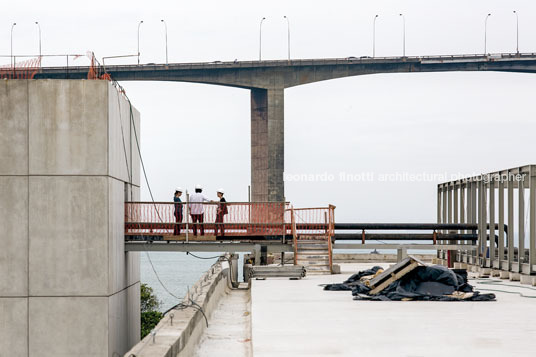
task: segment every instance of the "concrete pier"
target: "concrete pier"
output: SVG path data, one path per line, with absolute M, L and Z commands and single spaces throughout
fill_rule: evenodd
M 0 228 L 0 356 L 120 356 L 140 339 L 139 284 L 139 252 L 125 253 L 123 235 L 125 198 L 139 200 L 139 159 L 133 137 L 134 126 L 139 131 L 139 115 L 108 81 L 68 80 L 3 80 L 0 85 Z
M 280 202 L 284 200 L 284 182 L 283 178 L 284 166 L 284 89 L 283 87 L 275 89 L 251 89 L 251 169 L 252 201 L 259 202 L 275 201 Z

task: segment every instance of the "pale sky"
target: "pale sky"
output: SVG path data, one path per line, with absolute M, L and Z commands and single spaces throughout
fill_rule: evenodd
M 340 222 L 433 222 L 436 218 L 436 187 L 439 175 L 480 173 L 534 163 L 536 118 L 536 76 L 529 74 L 483 73 L 422 73 L 359 76 L 316 83 L 289 89 L 285 92 L 285 148 L 286 198 L 299 207 L 336 204 L 336 220 Z M 519 12 L 519 46 L 521 52 L 536 52 L 536 4 L 532 1 L 401 1 L 205 1 L 201 2 L 167 1 L 101 1 L 81 2 L 48 0 L 5 2 L 0 13 L 0 55 L 10 55 L 10 24 L 17 23 L 13 30 L 13 52 L 17 55 L 38 53 L 38 32 L 35 20 L 41 24 L 43 54 L 84 54 L 91 49 L 97 57 L 136 54 L 138 21 L 143 20 L 140 30 L 141 63 L 163 63 L 165 59 L 164 27 L 161 18 L 167 22 L 169 62 L 197 62 L 258 59 L 260 18 L 266 17 L 262 32 L 263 59 L 285 59 L 287 54 L 287 25 L 284 15 L 290 18 L 291 58 L 327 58 L 372 55 L 372 21 L 375 14 L 379 14 L 376 26 L 376 56 L 397 56 L 402 54 L 402 12 L 406 20 L 406 55 L 418 55 L 483 53 L 484 47 L 484 20 L 488 12 L 488 53 L 516 52 L 516 18 L 512 11 Z M 228 201 L 247 201 L 247 187 L 250 181 L 250 99 L 248 90 L 206 85 L 168 82 L 121 82 L 132 102 L 141 113 L 142 153 L 156 200 L 171 200 L 176 185 L 192 190 L 196 183 L 204 184 L 207 195 L 215 198 L 215 190 L 224 187 Z M 397 172 L 401 175 L 426 174 L 429 179 L 419 182 L 383 180 L 384 174 Z M 350 182 L 344 178 L 368 173 L 369 182 Z M 314 175 L 318 180 L 295 182 L 296 175 Z M 136 63 L 134 58 L 109 63 Z M 0 64 L 8 64 L 10 59 L 2 57 Z M 144 188 L 141 199 L 150 199 Z M 86 65 L 88 60 L 78 59 L 80 65 Z

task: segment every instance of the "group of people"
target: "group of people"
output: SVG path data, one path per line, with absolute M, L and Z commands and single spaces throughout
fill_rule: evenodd
M 215 201 L 209 199 L 202 193 L 203 189 L 201 185 L 195 185 L 195 193 L 191 194 L 189 198 L 189 211 L 193 225 L 193 235 L 197 236 L 198 227 L 199 225 L 200 235 L 204 237 L 204 218 L 205 208 L 203 203 L 208 202 L 214 203 Z M 224 217 L 228 212 L 227 204 L 224 196 L 224 189 L 217 189 L 217 195 L 219 199 L 217 208 L 215 224 L 215 236 L 224 236 Z M 181 230 L 181 224 L 183 220 L 183 204 L 181 198 L 183 192 L 182 188 L 176 188 L 173 200 L 174 202 L 174 214 L 176 222 L 177 223 L 174 228 L 174 235 L 179 235 Z

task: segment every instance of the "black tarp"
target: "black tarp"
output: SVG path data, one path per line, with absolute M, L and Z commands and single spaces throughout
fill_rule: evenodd
M 442 266 L 436 265 L 434 266 L 419 266 L 392 283 L 375 295 L 370 294 L 370 289 L 365 283 L 360 281 L 361 277 L 375 274 L 381 267 L 376 266 L 371 269 L 365 270 L 353 275 L 341 284 L 329 284 L 324 286 L 324 290 L 339 291 L 343 290 L 352 292 L 355 300 L 399 301 L 405 299 L 416 300 L 439 301 L 486 301 L 495 300 L 495 294 L 481 294 L 477 291 L 473 291 L 473 287 L 467 282 L 467 274 L 465 270 L 451 270 Z

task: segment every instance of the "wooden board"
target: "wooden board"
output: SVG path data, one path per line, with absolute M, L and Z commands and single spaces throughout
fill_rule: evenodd
M 401 270 L 395 273 L 391 273 L 391 276 L 387 279 L 385 280 L 373 289 L 370 293 L 372 295 L 378 294 L 380 292 L 392 283 L 399 279 L 420 265 L 416 262 L 414 261 L 409 264 L 406 266 Z
M 216 241 L 216 236 L 212 235 L 208 235 L 200 236 L 189 235 L 188 237 L 188 241 L 194 242 L 201 241 Z M 180 235 L 164 235 L 163 238 L 164 241 L 186 241 L 186 237 L 185 233 Z
M 395 281 L 399 279 L 420 265 L 425 266 L 426 264 L 413 256 L 409 256 L 404 259 L 398 263 L 392 266 L 376 277 L 370 280 L 370 286 L 371 290 L 370 294 L 376 294 L 383 290 L 389 285 Z

